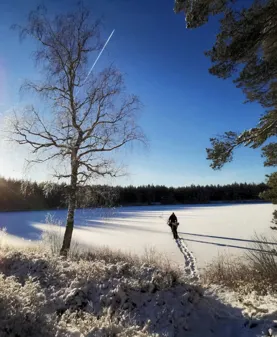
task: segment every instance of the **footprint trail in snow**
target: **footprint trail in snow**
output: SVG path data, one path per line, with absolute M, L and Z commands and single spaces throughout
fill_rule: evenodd
M 199 280 L 199 275 L 196 264 L 196 260 L 193 254 L 190 252 L 185 243 L 185 240 L 181 238 L 179 238 L 175 240 L 177 244 L 179 249 L 183 255 L 185 260 L 185 272 L 187 276 L 195 280 Z

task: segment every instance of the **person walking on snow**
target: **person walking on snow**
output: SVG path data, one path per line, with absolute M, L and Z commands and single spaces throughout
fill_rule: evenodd
M 175 240 L 179 238 L 178 235 L 177 230 L 178 224 L 179 226 L 178 220 L 174 212 L 173 212 L 169 218 L 168 220 L 168 224 L 170 227 L 172 231 L 173 235 L 173 236 Z

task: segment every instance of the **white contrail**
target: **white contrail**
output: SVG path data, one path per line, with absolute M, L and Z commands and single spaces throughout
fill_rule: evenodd
M 111 39 L 115 31 L 115 29 L 114 29 L 107 40 L 99 54 L 89 71 L 84 81 L 84 85 L 86 81 L 90 75 L 93 69 L 97 63 L 103 52 L 107 45 Z

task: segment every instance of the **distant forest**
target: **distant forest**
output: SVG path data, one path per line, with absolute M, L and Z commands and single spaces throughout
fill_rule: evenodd
M 151 185 L 135 187 L 133 186 L 124 187 L 96 186 L 89 186 L 79 187 L 77 202 L 77 207 L 97 207 L 102 206 L 107 207 L 125 205 L 184 204 L 211 203 L 218 202 L 233 202 L 262 201 L 259 194 L 267 189 L 267 185 L 263 183 L 257 184 L 235 183 L 230 185 L 218 186 L 220 185 L 196 186 L 194 185 L 176 188 L 163 186 L 155 186 Z M 67 192 L 68 186 L 64 184 L 40 183 L 0 178 L 0 211 L 35 210 L 67 208 Z

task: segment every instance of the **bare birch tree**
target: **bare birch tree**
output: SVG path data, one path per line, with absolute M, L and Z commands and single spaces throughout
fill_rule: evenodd
M 58 171 L 55 176 L 59 179 L 68 179 L 69 183 L 67 220 L 61 254 L 66 256 L 70 247 L 74 224 L 74 215 L 76 204 L 76 197 L 78 186 L 86 183 L 98 176 L 117 176 L 117 168 L 109 153 L 135 140 L 144 141 L 143 133 L 137 124 L 136 113 L 140 106 L 139 100 L 135 95 L 126 95 L 122 74 L 112 66 L 107 67 L 101 73 L 88 75 L 88 58 L 91 54 L 99 52 L 101 48 L 100 33 L 100 24 L 92 19 L 89 11 L 80 4 L 74 13 L 59 15 L 54 18 L 48 18 L 46 8 L 40 8 L 30 13 L 27 25 L 19 28 L 21 37 L 31 37 L 37 41 L 37 49 L 35 53 L 35 59 L 43 74 L 43 80 L 39 82 L 26 81 L 24 89 L 30 90 L 41 97 L 41 104 L 48 109 L 44 116 L 39 110 L 33 106 L 26 107 L 23 112 L 15 112 L 12 121 L 11 138 L 19 144 L 29 146 L 33 154 L 37 155 L 36 163 L 59 159 L 64 163 L 68 163 L 69 170 L 66 172 Z

